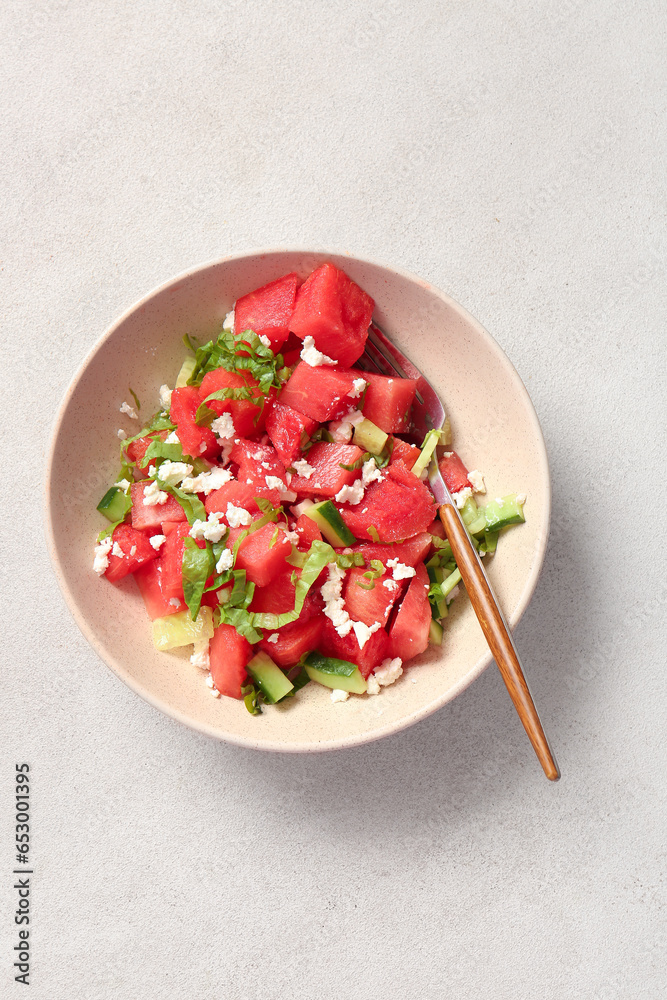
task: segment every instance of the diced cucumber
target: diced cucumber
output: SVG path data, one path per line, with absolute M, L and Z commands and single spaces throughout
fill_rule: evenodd
M 311 680 L 333 689 L 339 689 L 359 694 L 365 693 L 367 689 L 367 684 L 357 665 L 347 661 L 323 656 L 317 652 L 310 652 L 304 659 L 304 665 L 307 673 Z
M 476 535 L 483 533 L 486 528 L 486 519 L 483 511 L 480 511 L 474 498 L 470 497 L 466 499 L 463 507 L 460 512 L 462 519 L 468 530 L 469 534 Z
M 461 582 L 461 575 L 459 569 L 457 568 L 441 582 L 441 587 L 444 598 Z
M 439 622 L 432 619 L 430 624 L 429 633 L 429 642 L 440 647 L 442 644 L 444 630 L 442 626 Z
M 112 486 L 105 494 L 97 506 L 97 510 L 103 514 L 111 523 L 123 520 L 130 509 L 132 505 L 130 497 L 121 489 L 116 486 Z
M 191 618 L 188 609 L 166 617 L 155 619 L 152 624 L 153 628 L 153 641 L 156 649 L 163 651 L 212 638 L 214 633 L 211 608 L 203 606 L 194 622 Z
M 499 531 L 485 531 L 484 536 L 484 545 L 485 551 L 489 554 L 496 552 Z
M 345 547 L 355 543 L 356 539 L 343 520 L 339 512 L 331 500 L 327 500 L 314 504 L 303 512 L 316 523 L 325 539 L 332 545 L 336 547 Z
M 525 522 L 523 511 L 523 503 L 519 501 L 517 494 L 512 494 L 501 498 L 497 498 L 488 502 L 483 508 L 486 524 L 486 530 L 491 531 L 497 531 L 506 526 L 512 524 Z
M 313 500 L 306 498 L 297 505 L 292 507 L 292 513 L 297 517 L 298 517 L 305 513 L 311 508 L 315 505 Z
M 447 416 L 441 428 L 441 445 L 446 446 L 451 445 L 452 441 L 451 423 Z
M 375 424 L 365 417 L 360 423 L 355 426 L 352 442 L 356 446 L 360 447 L 363 451 L 367 451 L 374 455 L 379 455 L 382 451 L 388 439 L 388 435 Z
M 258 652 L 249 662 L 247 666 L 248 672 L 264 694 L 267 703 L 274 704 L 293 690 L 294 686 L 283 672 L 265 652 Z
M 180 388 L 186 386 L 195 369 L 196 361 L 194 356 L 189 355 L 185 359 L 182 365 L 176 380 L 175 387 Z
M 433 429 L 426 434 L 421 450 L 421 454 L 412 467 L 411 471 L 415 476 L 420 477 L 427 468 L 435 452 L 437 446 L 441 438 L 441 431 L 438 429 Z
M 447 603 L 444 596 L 441 598 L 429 597 L 433 618 L 438 619 L 445 617 L 447 614 Z M 440 585 L 447 576 L 439 564 L 427 565 L 427 570 L 429 578 L 431 584 L 436 584 Z

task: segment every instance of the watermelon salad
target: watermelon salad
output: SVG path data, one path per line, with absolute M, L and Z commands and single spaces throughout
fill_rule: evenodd
M 97 508 L 110 522 L 97 538 L 93 569 L 112 585 L 132 573 L 152 623 L 154 645 L 161 651 L 192 645 L 191 663 L 202 671 L 212 695 L 241 699 L 251 713 L 295 695 L 308 681 L 330 688 L 332 702 L 348 700 L 350 693 L 376 695 L 432 643 L 441 645 L 448 606 L 459 590 L 460 575 L 438 516 L 425 471 L 437 444 L 451 445 L 449 423 L 416 442 L 411 436 L 411 411 L 417 382 L 369 373 L 354 367 L 363 354 L 375 301 L 343 272 L 327 262 L 302 281 L 292 272 L 238 299 L 216 338 L 203 345 L 184 337 L 188 352 L 173 388 L 160 388 L 159 408 L 144 424 L 137 397 L 119 410 L 142 429 L 132 434 L 119 428 L 121 469 Z M 524 496 L 499 497 L 479 507 L 475 497 L 486 492 L 483 476 L 446 450 L 439 466 L 480 556 L 494 553 L 501 529 L 523 520 Z

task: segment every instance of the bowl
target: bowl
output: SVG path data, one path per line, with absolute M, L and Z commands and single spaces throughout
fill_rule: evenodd
M 516 492 L 527 493 L 526 523 L 505 533 L 486 568 L 511 627 L 519 621 L 534 591 L 544 557 L 550 519 L 550 480 L 546 451 L 539 423 L 526 389 L 507 357 L 483 327 L 456 302 L 421 278 L 390 266 L 344 254 L 296 249 L 280 249 L 234 255 L 193 268 L 155 289 L 125 312 L 98 341 L 71 384 L 58 413 L 49 455 L 46 488 L 47 539 L 57 579 L 77 625 L 98 655 L 124 683 L 153 706 L 198 731 L 245 747 L 286 752 L 324 751 L 357 745 L 395 733 L 430 715 L 464 690 L 491 663 L 491 655 L 466 596 L 455 601 L 446 624 L 442 648 L 428 647 L 395 684 L 370 697 L 353 697 L 341 704 L 332 704 L 328 690 L 312 682 L 289 701 L 251 717 L 241 701 L 213 697 L 185 651 L 159 654 L 153 647 L 150 622 L 132 577 L 113 587 L 92 572 L 95 538 L 105 523 L 95 507 L 119 468 L 117 428 L 129 425 L 118 409 L 132 387 L 148 414 L 157 409 L 160 384 L 173 385 L 184 354 L 182 338 L 186 332 L 206 341 L 217 332 L 236 298 L 292 270 L 303 277 L 327 259 L 343 270 L 376 300 L 375 320 L 433 383 L 451 420 L 454 446 L 468 467 L 482 470 L 490 497 Z

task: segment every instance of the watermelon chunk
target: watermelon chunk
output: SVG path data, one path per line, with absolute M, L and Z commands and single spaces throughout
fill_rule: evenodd
M 151 481 L 142 481 L 131 485 L 130 492 L 132 501 L 131 518 L 133 527 L 140 530 L 159 528 L 163 522 L 179 522 L 187 520 L 183 506 L 170 494 L 165 504 L 144 505 L 143 501 L 145 489 Z
M 384 629 L 380 629 L 371 635 L 367 643 L 360 649 L 355 633 L 351 631 L 346 637 L 340 637 L 329 619 L 325 618 L 318 649 L 323 655 L 342 659 L 356 664 L 365 678 L 388 656 L 389 641 L 387 633 Z
M 439 461 L 439 468 L 442 476 L 450 492 L 458 492 L 467 487 L 471 487 L 465 466 L 456 452 L 450 452 Z
M 352 552 L 359 552 L 363 555 L 367 566 L 373 558 L 380 561 L 386 566 L 388 560 L 396 558 L 403 564 L 414 567 L 419 562 L 423 561 L 431 546 L 431 531 L 419 533 L 404 542 L 399 542 L 391 544 L 363 543 L 352 546 Z
M 287 667 L 295 665 L 304 654 L 317 648 L 325 621 L 324 615 L 320 615 L 305 621 L 299 620 L 282 628 L 275 633 L 265 630 L 264 638 L 259 642 L 259 648 L 263 650 L 281 667 Z M 276 641 L 270 642 L 269 637 L 276 633 L 278 637 Z
M 255 583 L 257 587 L 266 587 L 286 566 L 285 560 L 291 551 L 291 544 L 284 531 L 278 529 L 274 539 L 277 525 L 271 522 L 247 536 L 239 545 L 235 565 L 236 569 L 245 569 L 248 581 Z M 232 529 L 227 546 L 231 549 L 243 529 Z
M 420 448 L 403 441 L 399 438 L 393 438 L 393 446 L 390 461 L 391 465 L 401 460 L 410 471 L 421 454 Z
M 141 566 L 134 574 L 140 592 L 145 604 L 146 610 L 151 620 L 168 616 L 182 610 L 182 606 L 174 606 L 163 593 L 160 584 L 161 574 L 158 570 L 158 564 L 156 560 L 152 560 Z
M 383 479 L 370 484 L 361 503 L 355 506 L 339 505 L 340 513 L 347 526 L 358 539 L 373 539 L 372 527 L 377 534 L 380 542 L 389 543 L 409 538 L 426 530 L 435 516 L 434 499 L 428 488 L 401 463 L 389 466 Z
M 112 536 L 115 547 L 116 543 L 123 552 L 123 556 L 115 555 L 110 551 L 108 558 L 108 566 L 104 574 L 110 582 L 116 582 L 157 557 L 157 551 L 151 546 L 147 535 L 126 524 L 121 524 L 114 529 Z
M 167 600 L 174 598 L 184 602 L 182 579 L 182 568 L 184 549 L 184 538 L 189 535 L 190 525 L 186 522 L 178 524 L 170 533 L 161 547 L 158 568 L 160 575 L 160 583 L 163 594 Z M 205 548 L 205 543 L 199 539 L 196 544 L 201 548 Z
M 271 340 L 271 350 L 277 353 L 287 339 L 289 322 L 293 312 L 298 281 L 297 273 L 289 273 L 238 299 L 235 305 L 235 316 L 234 325 L 236 334 L 249 329 L 253 331 L 259 336 L 266 336 Z
M 287 564 L 273 579 L 269 585 L 256 588 L 249 610 L 255 612 L 263 612 L 279 614 L 294 610 L 296 596 L 295 587 L 291 579 L 293 568 Z M 321 613 L 323 606 L 323 602 L 318 589 L 315 585 L 307 593 L 298 621 L 304 622 Z M 296 570 L 298 577 L 301 571 Z
M 335 360 L 342 366 L 349 366 L 360 357 L 363 351 L 375 305 L 374 300 L 343 272 L 330 263 L 326 263 L 311 273 L 298 290 L 293 314 L 290 323 L 290 329 L 302 339 L 312 335 L 317 349 Z
M 343 469 L 340 465 L 353 465 L 363 454 L 362 450 L 356 446 L 324 442 L 313 444 L 306 456 L 308 463 L 315 471 L 307 478 L 293 474 L 289 488 L 303 497 L 318 496 L 333 497 L 345 485 L 350 485 L 361 476 L 361 469 L 349 470 Z
M 416 575 L 411 581 L 404 599 L 399 608 L 395 619 L 389 631 L 390 656 L 399 657 L 405 662 L 427 649 L 431 619 L 431 611 L 428 596 L 429 582 L 428 573 L 424 564 L 420 563 L 416 567 Z
M 233 480 L 207 495 L 204 502 L 207 514 L 214 512 L 222 512 L 226 514 L 228 503 L 244 509 L 254 517 L 258 515 L 259 508 L 255 498 L 257 491 L 249 484 Z
M 184 454 L 196 458 L 202 456 L 212 456 L 219 450 L 216 439 L 210 428 L 197 425 L 195 421 L 195 416 L 200 403 L 200 390 L 194 386 L 184 386 L 173 390 L 171 396 L 170 414 L 172 422 L 176 425 L 178 437 L 182 445 Z
M 417 386 L 417 380 L 397 377 L 392 378 L 364 371 L 363 377 L 368 383 L 362 408 L 365 417 L 370 420 L 387 433 L 406 432 L 410 425 L 410 413 Z
M 278 400 L 272 408 L 266 419 L 266 431 L 279 457 L 287 467 L 300 457 L 304 440 L 309 438 L 317 427 L 318 422 L 314 419 L 303 414 Z
M 129 461 L 135 463 L 141 474 L 147 474 L 149 468 L 152 463 L 143 461 L 145 453 L 152 442 L 157 439 L 164 441 L 168 434 L 166 429 L 155 434 L 137 439 L 129 444 L 125 450 Z
M 304 513 L 298 519 L 295 525 L 295 529 L 300 538 L 297 546 L 300 550 L 307 551 L 314 540 L 322 540 L 322 535 L 319 529 L 313 520 Z
M 213 400 L 205 404 L 219 416 L 226 412 L 230 413 L 234 424 L 235 436 L 248 437 L 262 431 L 267 403 L 262 406 L 262 398 L 257 381 L 248 373 L 229 372 L 222 367 L 207 373 L 203 378 L 200 388 L 198 405 L 205 400 L 208 395 L 223 389 L 248 389 L 252 394 L 252 399 L 235 399 Z
M 280 490 L 274 486 L 267 485 L 267 477 L 273 477 L 279 479 L 286 486 L 286 471 L 275 450 L 272 446 L 239 439 L 231 451 L 231 460 L 239 464 L 238 475 L 238 481 L 251 488 L 255 497 L 263 497 L 267 499 L 275 506 L 280 505 Z
M 362 622 L 371 627 L 376 621 L 385 626 L 392 608 L 402 593 L 404 588 L 403 582 L 393 581 L 391 571 L 385 573 L 374 581 L 370 581 L 364 577 L 365 568 L 353 567 L 348 574 L 344 595 L 346 609 L 353 620 Z M 372 589 L 364 589 L 372 582 Z
M 253 654 L 253 648 L 244 636 L 239 635 L 233 626 L 226 624 L 221 624 L 215 630 L 209 646 L 210 666 L 210 672 L 215 686 L 222 695 L 242 700 L 243 696 L 241 689 L 247 680 L 247 664 Z
M 353 409 L 356 396 L 350 395 L 355 392 L 353 382 L 361 377 L 361 373 L 324 366 L 312 367 L 304 362 L 300 362 L 284 387 L 278 401 L 319 422 L 336 419 Z

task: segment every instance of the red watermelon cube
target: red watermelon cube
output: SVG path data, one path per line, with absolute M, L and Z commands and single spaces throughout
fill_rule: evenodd
M 196 425 L 195 416 L 200 403 L 200 390 L 194 386 L 184 386 L 173 390 L 171 395 L 170 416 L 177 429 L 177 434 L 182 446 L 184 454 L 194 458 L 213 455 L 219 450 L 215 436 L 209 428 Z
M 122 555 L 114 554 L 112 549 L 108 557 L 108 566 L 104 574 L 110 582 L 116 582 L 157 557 L 157 552 L 151 545 L 147 535 L 126 524 L 121 524 L 114 529 L 112 536 L 114 547 L 118 546 L 122 551 Z
M 385 573 L 378 578 L 372 581 L 364 576 L 365 568 L 353 567 L 348 574 L 344 595 L 346 609 L 353 620 L 362 622 L 371 627 L 376 621 L 385 626 L 392 608 L 403 592 L 404 584 L 393 580 L 391 571 Z M 372 582 L 372 588 L 367 590 Z
M 297 273 L 290 273 L 238 299 L 235 305 L 235 314 L 234 327 L 237 334 L 251 329 L 259 336 L 267 336 L 271 342 L 271 349 L 277 353 L 288 337 L 288 325 L 293 312 L 298 281 Z
M 389 641 L 387 633 L 383 628 L 373 633 L 362 649 L 360 649 L 354 630 L 344 637 L 339 636 L 330 620 L 325 618 L 318 649 L 323 655 L 341 659 L 354 663 L 358 666 L 365 679 L 388 655 Z
M 340 513 L 347 526 L 359 540 L 373 539 L 375 531 L 381 543 L 390 543 L 409 538 L 426 530 L 435 517 L 434 499 L 429 489 L 399 461 L 389 466 L 383 480 L 370 483 L 361 502 L 355 506 L 343 505 L 339 506 Z
M 395 433 L 406 432 L 410 425 L 410 415 L 418 380 L 387 376 L 364 372 L 363 376 L 368 383 L 362 408 L 365 417 L 370 420 L 387 433 Z
M 266 419 L 266 431 L 277 453 L 287 468 L 301 456 L 302 447 L 316 429 L 318 424 L 316 420 L 279 401 L 272 408 Z
M 199 389 L 199 403 L 204 402 L 207 396 L 222 389 L 248 389 L 253 397 L 249 399 L 238 399 L 211 400 L 206 405 L 219 416 L 226 412 L 230 413 L 234 424 L 235 436 L 248 437 L 262 431 L 264 424 L 266 403 L 262 406 L 262 398 L 257 381 L 248 373 L 228 372 L 224 367 L 206 373 Z
M 253 654 L 253 648 L 247 640 L 237 632 L 233 626 L 226 624 L 221 624 L 215 630 L 209 646 L 210 664 L 210 671 L 215 687 L 223 695 L 241 700 L 243 696 L 241 689 L 245 684 L 247 679 L 247 665 Z
M 374 300 L 343 272 L 329 262 L 314 270 L 298 290 L 293 314 L 290 323 L 290 329 L 302 339 L 308 336 L 313 337 L 317 349 L 344 366 L 352 365 L 362 354 L 375 305 Z
M 344 485 L 350 485 L 361 476 L 361 469 L 347 470 L 341 465 L 352 465 L 364 454 L 358 446 L 323 442 L 312 445 L 305 458 L 314 471 L 308 478 L 293 474 L 289 487 L 301 497 L 319 496 L 334 497 Z
M 467 487 L 471 487 L 466 468 L 457 453 L 453 451 L 445 454 L 439 463 L 439 468 L 446 485 L 450 492 L 458 492 Z
M 425 650 L 428 644 L 431 619 L 431 607 L 428 599 L 429 581 L 428 573 L 424 564 L 420 563 L 416 568 L 416 575 L 411 581 L 404 599 L 399 608 L 395 619 L 389 631 L 390 657 L 400 657 L 405 663 Z
M 265 651 L 282 668 L 293 666 L 307 653 L 317 648 L 325 621 L 324 616 L 320 615 L 305 621 L 299 620 L 282 628 L 275 633 L 265 630 L 264 638 L 259 642 L 259 648 Z M 277 641 L 268 641 L 274 635 L 278 635 Z
M 354 407 L 356 396 L 354 388 L 354 381 L 362 377 L 362 373 L 324 366 L 313 367 L 302 361 L 296 368 L 280 394 L 279 402 L 292 408 L 318 422 L 337 419 Z
M 130 488 L 130 493 L 132 501 L 131 518 L 133 527 L 140 530 L 159 528 L 163 522 L 179 522 L 187 520 L 183 506 L 170 494 L 164 504 L 147 505 L 143 503 L 145 489 L 152 481 L 148 480 L 132 484 Z

